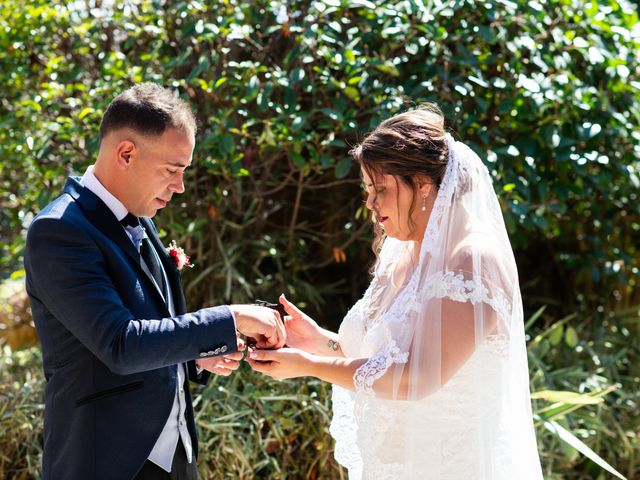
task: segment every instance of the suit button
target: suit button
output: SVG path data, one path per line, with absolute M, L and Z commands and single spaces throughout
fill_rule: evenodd
M 208 354 L 210 356 L 212 356 L 216 354 L 216 352 L 214 351 L 209 351 Z
M 217 355 L 219 354 L 221 350 L 219 349 L 221 348 L 217 348 L 214 350 L 214 354 Z
M 207 356 L 207 352 L 202 352 L 198 355 L 201 357 L 205 357 Z
M 221 347 L 220 350 L 221 353 L 225 353 L 228 349 L 229 348 L 225 345 Z

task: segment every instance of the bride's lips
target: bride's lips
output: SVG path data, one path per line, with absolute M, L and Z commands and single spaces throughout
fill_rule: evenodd
M 380 223 L 384 223 L 389 217 L 384 216 L 380 216 L 378 219 Z

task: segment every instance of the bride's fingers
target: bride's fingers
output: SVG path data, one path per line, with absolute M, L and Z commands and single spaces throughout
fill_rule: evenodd
M 287 358 L 282 351 L 265 349 L 255 349 L 249 351 L 248 358 L 255 361 L 264 362 L 270 362 L 274 361 L 278 362 L 282 361 Z
M 254 360 L 250 358 L 245 359 L 252 369 L 253 370 L 273 377 L 273 369 L 274 367 L 271 362 L 266 362 Z
M 222 359 L 227 359 L 231 360 L 238 361 L 242 359 L 244 355 L 244 351 L 238 351 L 233 353 L 224 356 L 220 358 Z M 221 360 L 221 361 L 217 363 L 223 363 L 223 360 Z
M 279 298 L 280 303 L 282 304 L 285 310 L 290 316 L 299 315 L 303 315 L 303 312 L 296 307 L 293 303 L 289 302 L 289 301 L 283 293 Z

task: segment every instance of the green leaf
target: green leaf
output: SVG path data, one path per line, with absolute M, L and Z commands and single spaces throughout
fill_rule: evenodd
M 538 309 L 526 322 L 524 327 L 525 331 L 528 331 L 529 329 L 544 312 L 546 310 L 547 306 L 548 305 L 544 305 Z
M 623 475 L 610 465 L 583 442 L 555 421 L 551 420 L 549 421 L 542 421 L 545 428 L 562 440 L 577 450 L 592 461 L 597 465 L 606 471 L 618 478 L 623 480 L 627 480 Z
M 210 61 L 208 55 L 201 55 L 199 59 L 198 63 L 192 70 L 186 79 L 187 83 L 191 82 L 195 78 L 199 77 L 201 73 L 208 71 L 210 67 Z
M 396 66 L 390 62 L 384 62 L 386 63 L 381 63 L 374 66 L 378 69 L 378 70 L 393 77 L 398 77 L 400 76 L 400 72 Z
M 15 280 L 22 279 L 25 277 L 26 273 L 24 269 L 20 269 L 11 273 L 10 278 L 11 280 Z
M 324 114 L 332 120 L 334 121 L 341 122 L 344 120 L 342 113 L 334 109 L 330 108 L 325 108 L 321 110 Z
M 259 90 L 260 85 L 259 78 L 254 75 L 250 79 L 247 85 L 246 93 L 246 97 L 247 101 L 252 101 L 257 97 Z
M 305 78 L 305 71 L 301 68 L 296 68 L 291 72 L 290 77 L 292 79 L 293 83 L 298 83 L 301 81 Z
M 303 168 L 306 166 L 307 162 L 306 160 L 301 154 L 294 151 L 290 151 L 289 154 L 290 155 L 293 162 L 298 168 Z
M 296 115 L 293 119 L 291 125 L 292 130 L 295 132 L 299 131 L 304 125 L 305 123 L 305 118 L 301 115 Z
M 220 144 L 220 151 L 223 155 L 227 155 L 231 153 L 233 151 L 234 145 L 234 141 L 233 137 L 229 134 L 224 134 L 221 139 Z
M 87 116 L 95 111 L 94 108 L 90 107 L 86 107 L 82 109 L 78 115 L 78 119 L 82 120 L 83 119 Z
M 564 330 L 564 325 L 560 323 L 556 323 L 552 329 L 549 335 L 549 341 L 550 341 L 552 345 L 557 346 L 561 341 L 563 336 Z
M 579 341 L 577 332 L 576 331 L 573 327 L 569 326 L 566 330 L 565 335 L 565 341 L 568 346 L 572 348 L 575 348 L 578 344 Z
M 358 90 L 352 87 L 347 87 L 344 89 L 344 93 L 352 100 L 356 103 L 360 101 L 360 95 Z
M 349 173 L 351 168 L 352 162 L 351 157 L 345 157 L 338 162 L 335 168 L 335 176 L 340 179 L 346 177 Z
M 263 130 L 259 137 L 257 141 L 259 145 L 264 145 L 275 146 L 275 137 L 272 131 L 271 126 L 269 122 L 264 122 Z
M 599 404 L 605 401 L 600 397 L 595 397 L 589 394 L 580 394 L 575 392 L 563 391 L 544 390 L 542 391 L 538 391 L 531 394 L 531 399 L 542 399 L 551 402 L 566 403 L 564 404 L 578 405 Z

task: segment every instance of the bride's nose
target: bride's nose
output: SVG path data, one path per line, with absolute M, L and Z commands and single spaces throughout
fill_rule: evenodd
M 367 209 L 372 210 L 372 211 L 375 210 L 375 202 L 376 200 L 375 195 L 369 194 L 367 196 L 366 202 L 365 204 Z

